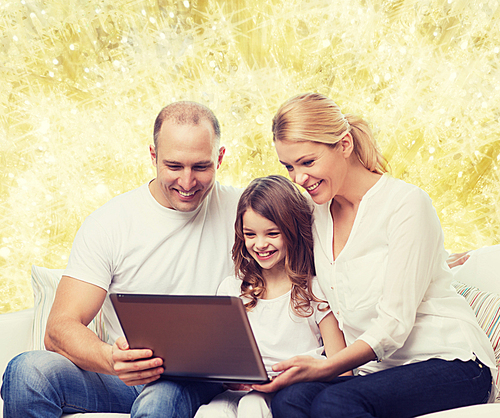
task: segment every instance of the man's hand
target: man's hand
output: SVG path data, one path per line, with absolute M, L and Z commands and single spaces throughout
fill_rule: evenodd
M 112 366 L 115 373 L 126 385 L 131 386 L 146 384 L 158 379 L 165 369 L 162 366 L 163 362 L 161 358 L 151 358 L 153 354 L 152 350 L 148 349 L 130 349 L 125 337 L 119 337 L 112 347 Z
M 469 258 L 470 256 L 468 251 L 466 252 L 452 254 L 448 257 L 447 262 L 448 265 L 450 269 L 457 266 L 464 264 Z
M 269 383 L 262 385 L 252 385 L 252 389 L 267 393 L 274 392 L 298 382 L 321 381 L 330 381 L 335 377 L 327 366 L 327 360 L 316 359 L 310 356 L 297 356 L 288 360 L 278 363 L 273 366 L 273 371 L 282 372 Z

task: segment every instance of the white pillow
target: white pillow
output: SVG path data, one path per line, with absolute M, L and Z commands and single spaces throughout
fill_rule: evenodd
M 33 265 L 31 271 L 32 286 L 34 293 L 34 311 L 32 347 L 33 350 L 41 350 L 45 349 L 44 338 L 47 320 L 54 300 L 57 287 L 61 277 L 64 273 L 64 269 L 50 269 Z M 88 326 L 101 340 L 106 341 L 108 336 L 103 321 L 101 309 Z
M 470 257 L 463 265 L 452 268 L 452 272 L 455 280 L 462 283 L 466 283 L 487 292 L 500 294 L 500 245 L 495 245 L 477 249 L 470 252 Z

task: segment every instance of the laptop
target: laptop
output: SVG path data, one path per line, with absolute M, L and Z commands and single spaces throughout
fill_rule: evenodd
M 164 359 L 164 376 L 171 378 L 234 383 L 259 384 L 270 382 L 266 371 L 242 301 L 239 297 L 225 296 L 200 296 L 133 294 L 111 293 L 110 297 L 125 336 L 132 349 L 150 348 L 153 352 L 153 356 Z

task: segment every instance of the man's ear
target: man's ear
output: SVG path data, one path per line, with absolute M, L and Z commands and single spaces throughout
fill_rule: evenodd
M 219 168 L 222 162 L 226 150 L 224 146 L 221 146 L 219 149 L 217 165 L 217 169 Z
M 150 155 L 153 165 L 154 166 L 156 167 L 157 159 L 156 151 L 154 145 L 150 145 L 149 147 Z

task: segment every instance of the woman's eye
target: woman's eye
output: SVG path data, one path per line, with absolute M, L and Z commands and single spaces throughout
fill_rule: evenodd
M 294 168 L 290 165 L 285 165 L 286 170 L 289 172 L 291 172 L 293 169 Z
M 305 166 L 309 166 L 313 164 L 314 162 L 314 160 L 311 160 L 303 162 L 304 167 Z

